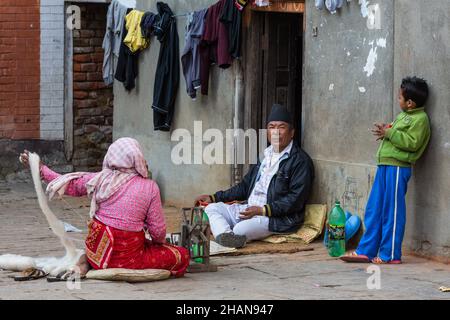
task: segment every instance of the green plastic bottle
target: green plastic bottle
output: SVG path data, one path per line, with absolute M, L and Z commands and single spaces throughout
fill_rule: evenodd
M 345 228 L 346 218 L 344 210 L 341 207 L 339 201 L 336 201 L 334 207 L 329 214 L 327 226 L 328 230 L 328 252 L 330 256 L 335 257 L 339 257 L 345 254 Z

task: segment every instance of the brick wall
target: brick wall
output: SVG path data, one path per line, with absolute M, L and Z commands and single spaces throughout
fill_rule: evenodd
M 72 163 L 76 170 L 85 171 L 95 171 L 101 168 L 103 158 L 112 140 L 113 102 L 113 94 L 112 87 L 105 87 L 102 75 L 102 67 L 104 52 L 102 48 L 102 43 L 106 27 L 107 4 L 82 4 L 81 9 L 81 30 L 73 30 L 73 79 L 74 133 L 74 151 Z
M 40 90 L 39 86 L 40 74 L 40 15 L 39 0 L 0 0 L 0 139 L 40 139 Z
M 40 50 L 41 56 L 40 61 L 41 65 L 40 86 L 40 138 L 44 140 L 64 140 L 64 34 L 65 30 L 64 11 L 64 0 L 40 0 L 41 45 Z

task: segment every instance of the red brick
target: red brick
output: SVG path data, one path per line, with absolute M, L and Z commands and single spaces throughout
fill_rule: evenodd
M 86 100 L 74 100 L 74 107 L 78 109 L 88 108 L 92 108 L 97 107 L 98 104 L 96 100 L 88 99 L 84 99 Z
M 12 84 L 16 83 L 16 79 L 18 79 L 14 76 L 2 76 L 4 77 L 0 77 L 0 85 L 11 84 Z
M 30 104 L 33 102 L 31 101 L 38 102 L 39 102 L 40 97 L 40 93 L 38 92 L 18 92 L 17 95 L 17 99 L 19 99 L 25 103 Z
M 38 30 L 15 30 L 15 34 L 17 39 L 27 38 L 36 37 L 40 37 L 40 31 Z
M 0 13 L 0 21 L 5 22 L 12 22 L 16 21 L 16 15 L 14 14 L 8 14 Z M 5 0 L 2 0 L 0 3 L 1 3 Z M 2 12 L 1 10 L 0 8 L 0 12 Z
M 31 139 L 39 139 L 40 137 L 40 133 L 39 129 L 37 130 L 30 130 L 18 131 L 14 131 L 11 138 L 16 140 Z
M 80 72 L 81 70 L 81 65 L 83 64 L 76 62 L 74 62 L 73 65 L 73 72 Z
M 81 63 L 91 62 L 91 58 L 90 54 L 75 54 L 73 57 L 73 61 L 76 62 L 83 62 Z
M 15 109 L 15 114 L 18 115 L 39 115 L 40 113 L 40 112 L 39 108 L 34 107 L 32 108 L 19 108 Z
M 98 68 L 97 64 L 93 63 L 85 63 L 80 65 L 80 69 L 79 71 L 85 72 L 89 72 L 96 71 Z
M 16 55 L 15 51 L 12 53 L 1 53 L 0 56 L 0 60 L 6 61 L 11 60 L 15 61 L 17 59 L 17 55 Z
M 15 46 L 8 45 L 4 44 L 0 44 L 0 53 L 14 53 L 16 49 Z
M 14 117 L 10 115 L 4 115 L 0 116 L 0 125 L 9 124 L 13 123 L 14 121 Z
M 14 84 L 10 84 L 6 85 L 1 85 L 0 88 L 0 92 L 10 92 L 15 91 L 16 87 Z
M 82 99 L 87 98 L 89 94 L 87 92 L 83 91 L 74 91 L 73 94 L 73 98 L 76 99 Z
M 90 81 L 101 81 L 103 80 L 103 76 L 102 73 L 98 72 L 94 72 L 96 73 L 87 73 L 87 80 Z
M 16 123 L 24 123 L 22 124 L 31 123 L 40 123 L 40 115 L 15 115 L 14 118 L 13 122 Z
M 16 123 L 15 125 L 15 129 L 19 131 L 39 130 L 40 128 L 40 123 L 38 122 L 34 123 Z
M 72 84 L 74 85 L 73 86 L 74 90 L 95 90 L 99 87 L 98 86 L 96 82 L 76 82 Z
M 0 93 L 0 100 L 14 100 L 16 99 L 16 95 L 15 92 L 3 92 L 5 93 Z
M 90 30 L 80 30 L 80 37 L 83 38 L 90 38 L 94 37 L 96 33 L 94 32 L 96 31 Z
M 104 54 L 102 53 L 93 53 L 95 54 L 91 54 L 91 61 L 96 62 L 103 62 L 104 56 Z
M 85 81 L 87 78 L 87 74 L 83 72 L 74 72 L 73 75 L 73 79 L 74 83 L 76 81 Z

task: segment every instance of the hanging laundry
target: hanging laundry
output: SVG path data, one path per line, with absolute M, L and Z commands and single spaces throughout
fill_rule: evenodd
M 117 61 L 119 54 L 122 37 L 122 34 L 125 16 L 128 8 L 122 4 L 117 0 L 113 0 L 109 6 L 106 19 L 106 30 L 102 45 L 104 52 L 104 57 L 102 71 L 103 69 L 103 78 L 106 85 L 112 85 L 114 78 L 114 73 L 116 69 Z
M 132 53 L 133 52 L 147 48 L 149 44 L 149 40 L 142 35 L 141 28 L 141 22 L 144 12 L 137 10 L 133 10 L 125 16 L 126 23 L 127 34 L 123 42 L 129 47 Z
M 325 6 L 325 0 L 315 0 L 315 6 L 318 10 L 322 10 Z
M 157 2 L 157 7 L 158 15 L 154 33 L 160 43 L 160 50 L 155 77 L 153 102 L 152 107 L 154 111 L 153 116 L 154 130 L 169 131 L 174 111 L 175 100 L 179 84 L 180 70 L 179 45 L 179 41 L 176 23 L 173 13 L 169 6 L 165 3 L 161 2 Z
M 205 20 L 205 25 L 199 49 L 200 55 L 200 67 L 201 93 L 204 95 L 208 95 L 209 75 L 211 64 L 218 64 L 219 67 L 225 69 L 231 66 L 232 58 L 229 52 L 229 42 L 227 26 L 219 20 L 224 6 L 227 0 L 220 0 L 208 9 Z
M 235 0 L 235 6 L 241 11 L 243 10 L 250 0 Z
M 236 0 L 226 0 L 220 19 L 221 22 L 226 25 L 228 32 L 229 48 L 229 52 L 232 58 L 239 58 L 241 55 L 241 31 L 242 13 L 235 4 L 237 3 Z
M 186 89 L 187 93 L 192 99 L 196 99 L 196 90 L 201 86 L 200 77 L 200 65 L 199 46 L 204 29 L 204 25 L 207 9 L 203 9 L 192 13 L 188 15 L 186 26 L 185 46 L 181 58 L 183 72 L 186 82 Z
M 122 38 L 117 65 L 115 76 L 115 79 L 123 83 L 126 90 L 131 91 L 135 86 L 135 79 L 138 74 L 138 59 L 139 51 L 133 53 L 127 45 L 125 45 L 124 40 L 127 33 L 126 25 L 124 22 L 123 27 Z M 132 11 L 132 9 L 128 9 L 127 12 L 128 13 Z
M 141 20 L 141 24 L 140 24 L 142 35 L 145 38 L 150 39 L 150 38 L 154 33 L 155 26 L 157 22 L 157 15 L 151 12 L 145 12 Z
M 261 7 L 270 6 L 270 1 L 268 0 L 254 0 L 254 5 L 259 6 L 257 7 Z
M 343 5 L 345 0 L 316 0 L 315 3 L 316 8 L 320 10 L 321 10 L 325 7 L 328 9 L 331 14 L 335 14 L 337 11 L 337 9 L 340 9 Z M 347 0 L 347 2 L 350 2 L 352 0 Z

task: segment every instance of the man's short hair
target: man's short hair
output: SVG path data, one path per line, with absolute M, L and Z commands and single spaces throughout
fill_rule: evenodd
M 419 108 L 423 106 L 426 102 L 428 98 L 429 93 L 429 89 L 427 83 L 424 79 L 416 77 L 407 77 L 402 80 L 401 86 L 402 94 L 405 100 L 406 101 L 411 100 L 416 103 L 416 107 Z

